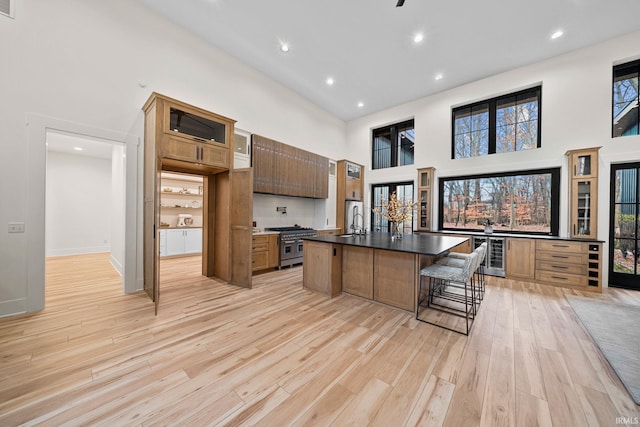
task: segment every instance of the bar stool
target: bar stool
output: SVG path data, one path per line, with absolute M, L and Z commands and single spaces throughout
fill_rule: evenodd
M 474 272 L 474 277 L 476 281 L 475 285 L 478 293 L 477 297 L 478 301 L 482 301 L 484 296 L 485 288 L 485 272 L 484 268 L 487 250 L 487 243 L 484 242 L 473 251 L 477 252 L 479 257 L 477 269 Z M 436 263 L 449 266 L 462 268 L 464 264 L 464 260 L 470 255 L 464 253 L 450 252 L 447 256 L 440 259 Z
M 417 320 L 447 329 L 456 332 L 468 335 L 477 311 L 476 291 L 474 281 L 472 277 L 478 266 L 479 254 L 474 251 L 466 257 L 462 268 L 435 263 L 421 269 L 416 316 Z M 466 332 L 460 331 L 429 320 L 420 318 L 420 308 L 425 301 L 427 310 L 432 309 L 443 313 L 465 318 Z M 423 276 L 428 278 L 428 285 L 423 293 Z

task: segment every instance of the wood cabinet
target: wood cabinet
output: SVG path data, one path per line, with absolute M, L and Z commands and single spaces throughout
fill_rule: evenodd
M 374 284 L 373 277 L 373 253 L 374 249 L 352 246 L 343 246 L 343 265 L 350 267 L 342 270 L 342 291 L 355 295 L 369 299 L 373 299 L 374 294 L 373 291 Z
M 386 304 L 402 309 L 410 311 L 414 311 L 416 302 L 416 277 L 418 276 L 416 258 L 416 254 L 384 250 L 375 250 L 374 255 L 374 300 Z
M 205 276 L 216 277 L 239 286 L 251 287 L 251 210 L 252 184 L 250 170 L 233 172 L 233 157 L 228 153 L 233 152 L 234 120 L 157 93 L 152 93 L 143 107 L 144 114 L 143 235 L 143 278 L 144 288 L 154 302 L 157 314 L 159 299 L 159 269 L 161 214 L 161 172 L 166 171 L 196 174 L 203 177 L 202 206 L 202 271 Z M 249 215 L 232 214 L 232 210 L 238 206 L 249 210 Z
M 432 203 L 432 188 L 434 176 L 434 168 L 423 168 L 418 170 L 418 184 L 417 188 L 418 200 L 418 223 L 417 227 L 418 231 L 429 231 L 432 227 L 432 212 L 433 208 Z
M 252 235 L 252 271 L 258 271 L 277 267 L 279 263 L 279 255 L 278 234 L 267 234 L 263 235 Z
M 200 165 L 211 166 L 218 168 L 229 168 L 229 149 L 222 147 L 212 146 L 211 144 L 192 141 L 187 141 L 172 137 L 162 139 L 161 153 L 164 158 L 177 160 Z
M 549 241 L 539 239 L 536 243 L 536 261 L 535 280 L 546 284 L 583 290 L 601 292 L 601 260 L 600 256 L 602 244 L 598 242 L 566 241 L 557 240 Z
M 597 197 L 598 175 L 598 155 L 599 147 L 593 148 L 577 150 L 571 150 L 566 153 L 568 160 L 570 181 L 569 186 L 570 198 L 569 196 L 570 215 L 569 234 L 571 238 L 597 239 Z
M 347 226 L 345 223 L 345 202 L 351 200 L 360 201 L 364 201 L 364 166 L 358 164 L 347 160 L 339 160 L 336 166 L 336 178 L 337 182 L 336 197 L 336 226 L 344 232 L 347 232 Z
M 544 237 L 498 237 L 505 240 L 506 254 L 504 262 L 505 278 L 512 279 L 595 292 L 602 292 L 602 242 L 596 241 L 557 239 L 551 239 Z M 455 235 L 447 233 L 429 232 L 419 232 L 416 234 L 435 235 L 442 235 L 460 237 L 469 237 L 468 241 L 452 249 L 451 252 L 457 252 L 470 253 L 472 248 L 471 236 Z
M 342 245 L 311 241 L 305 241 L 304 245 L 303 276 L 303 287 L 330 297 L 334 297 L 338 295 L 342 292 Z
M 321 198 L 328 198 L 329 159 L 325 157 L 258 135 L 252 135 L 252 164 L 254 171 L 254 192 L 298 197 Z
M 341 160 L 337 162 L 337 175 L 338 197 L 343 201 L 352 200 L 359 201 L 363 201 L 363 196 L 364 190 L 363 186 L 364 178 L 364 166 L 347 160 Z
M 506 238 L 506 262 L 505 269 L 506 277 L 515 279 L 530 280 L 535 277 L 536 261 L 536 242 L 532 239 Z

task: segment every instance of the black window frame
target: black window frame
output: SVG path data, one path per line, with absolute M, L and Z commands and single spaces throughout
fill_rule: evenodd
M 444 203 L 444 186 L 446 182 L 451 181 L 484 178 L 488 178 L 512 176 L 551 174 L 551 208 L 550 228 L 549 232 L 539 232 L 515 230 L 501 231 L 496 229 L 495 233 L 501 233 L 531 235 L 559 236 L 559 227 L 560 211 L 561 207 L 560 200 L 561 167 L 553 167 L 555 168 L 533 169 L 504 172 L 445 177 L 440 177 L 438 180 L 439 189 L 438 204 L 438 218 L 440 231 L 456 231 L 465 233 L 472 232 L 483 231 L 484 226 L 476 229 L 456 227 L 443 227 Z
M 638 133 L 625 135 L 625 134 L 616 135 L 616 123 L 614 123 L 615 101 L 613 94 L 616 78 L 626 74 L 635 72 L 640 82 L 640 60 L 636 60 L 629 62 L 613 66 L 612 71 L 612 82 L 611 113 L 611 134 L 612 138 L 616 138 L 628 136 L 635 136 L 640 135 L 640 90 L 638 90 L 638 103 L 635 108 L 636 112 L 636 116 L 635 116 Z
M 542 144 L 542 84 L 529 88 L 496 97 L 452 108 L 451 115 L 451 159 L 455 160 L 464 158 L 479 157 L 486 155 L 496 154 L 497 116 L 497 105 L 501 102 L 514 97 L 516 98 L 534 95 L 537 99 L 538 104 L 537 109 L 538 113 L 537 124 L 537 137 L 536 148 L 540 148 Z M 488 153 L 477 156 L 464 157 L 456 158 L 456 135 L 455 131 L 456 123 L 456 113 L 465 110 L 470 110 L 477 109 L 485 105 L 487 106 L 489 117 L 488 134 Z M 521 150 L 510 151 L 510 152 L 521 151 Z
M 414 145 L 412 163 L 410 163 L 399 165 L 398 162 L 400 156 L 397 144 L 399 133 L 410 127 L 415 132 L 415 119 L 413 118 L 408 120 L 377 128 L 372 130 L 371 143 L 371 160 L 372 170 L 385 169 L 402 166 L 406 166 L 415 164 L 415 140 L 413 141 Z M 377 133 L 380 133 L 388 131 L 390 135 L 391 147 L 390 162 L 390 166 L 381 167 L 377 165 L 376 158 L 375 141 Z
M 375 193 L 375 188 L 388 187 L 388 191 L 389 197 L 395 191 L 397 196 L 397 190 L 399 186 L 412 186 L 412 196 L 411 200 L 416 200 L 414 199 L 416 188 L 414 181 L 403 181 L 401 182 L 392 182 L 371 184 L 371 204 L 370 208 L 371 213 L 370 222 L 372 231 L 384 231 L 389 232 L 389 227 L 388 223 L 385 225 L 381 225 L 381 229 L 374 229 L 376 223 L 376 219 L 379 215 L 374 212 L 373 210 L 377 205 L 378 200 L 376 200 Z M 411 222 L 411 232 L 415 228 L 417 215 L 412 215 Z M 406 231 L 403 225 L 403 231 Z

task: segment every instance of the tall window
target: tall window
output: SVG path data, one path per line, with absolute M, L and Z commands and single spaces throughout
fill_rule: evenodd
M 439 218 L 442 229 L 459 230 L 483 230 L 485 225 L 491 225 L 495 230 L 513 232 L 524 232 L 532 234 L 541 234 L 558 235 L 560 172 L 559 168 L 550 169 L 467 176 L 440 178 Z
M 540 131 L 541 127 L 540 114 L 541 86 L 531 89 L 456 108 L 452 112 L 452 159 L 481 156 L 489 154 L 535 149 L 541 146 Z
M 401 183 L 394 183 L 378 184 L 372 185 L 371 217 L 372 231 L 378 231 L 389 232 L 389 223 L 387 219 L 373 212 L 373 208 L 382 208 L 382 201 L 387 202 L 394 191 L 398 200 L 413 201 L 413 182 L 403 182 Z M 411 220 L 402 224 L 402 231 L 405 233 L 411 232 L 414 228 L 414 215 Z
M 612 129 L 612 135 L 615 137 L 640 134 L 639 125 L 640 118 L 639 97 L 639 89 L 638 89 L 640 70 L 640 60 L 629 63 L 613 67 L 613 87 L 612 102 L 613 106 Z
M 412 119 L 407 121 L 389 126 L 373 130 L 372 153 L 372 169 L 379 169 L 407 165 L 412 165 L 414 162 L 414 147 L 415 143 L 414 124 L 414 120 Z
M 640 163 L 632 163 L 630 164 L 611 164 L 611 171 L 610 215 L 609 275 L 609 285 L 640 290 Z

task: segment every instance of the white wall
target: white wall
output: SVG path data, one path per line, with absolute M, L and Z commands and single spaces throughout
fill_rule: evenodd
M 58 256 L 104 252 L 109 252 L 111 245 L 111 219 L 112 203 L 111 160 L 107 159 L 49 151 L 47 157 L 46 237 L 46 256 Z
M 35 116 L 45 125 L 52 120 L 127 136 L 127 156 L 144 147 L 135 145 L 143 136 L 143 115 L 141 108 L 151 93 L 155 91 L 235 119 L 239 127 L 328 157 L 344 151 L 346 124 L 276 83 L 133 1 L 119 0 L 105 2 L 74 0 L 23 0 L 16 3 L 15 19 L 0 18 L 0 56 L 0 91 L 3 101 L 0 105 L 0 125 L 3 130 L 2 142 L 3 154 L 0 158 L 0 227 L 0 274 L 0 316 L 42 309 L 44 305 L 44 158 L 44 129 L 30 129 L 26 122 Z M 141 216 L 139 211 L 136 219 L 127 214 L 126 236 L 137 236 L 135 281 L 139 290 L 142 286 Z M 26 233 L 8 234 L 7 222 L 25 222 Z M 142 158 L 138 156 L 138 188 L 128 194 L 141 194 Z M 132 200 L 141 212 L 141 197 Z M 128 163 L 127 167 L 135 168 L 136 163 Z
M 565 152 L 570 149 L 602 146 L 599 165 L 598 238 L 608 240 L 610 163 L 640 160 L 640 136 L 611 138 L 611 104 L 612 68 L 615 64 L 640 57 L 640 31 L 620 38 L 495 76 L 355 120 L 348 123 L 348 159 L 367 165 L 366 184 L 417 179 L 416 168 L 434 166 L 438 177 L 562 166 L 561 210 L 560 236 L 568 236 L 567 178 Z M 511 92 L 542 83 L 542 149 L 455 160 L 451 160 L 451 111 L 453 107 Z M 415 121 L 416 146 L 415 151 L 415 165 L 371 171 L 371 129 L 414 117 Z M 608 244 L 604 244 L 603 273 L 608 269 Z M 437 189 L 434 193 L 434 202 L 438 197 Z M 365 204 L 370 206 L 370 194 Z
M 305 198 L 269 195 L 255 193 L 253 199 L 253 218 L 258 228 L 291 226 L 295 224 L 305 227 L 316 227 L 318 222 L 315 217 L 315 213 L 317 200 Z M 286 207 L 287 214 L 285 215 L 277 211 L 276 207 Z

